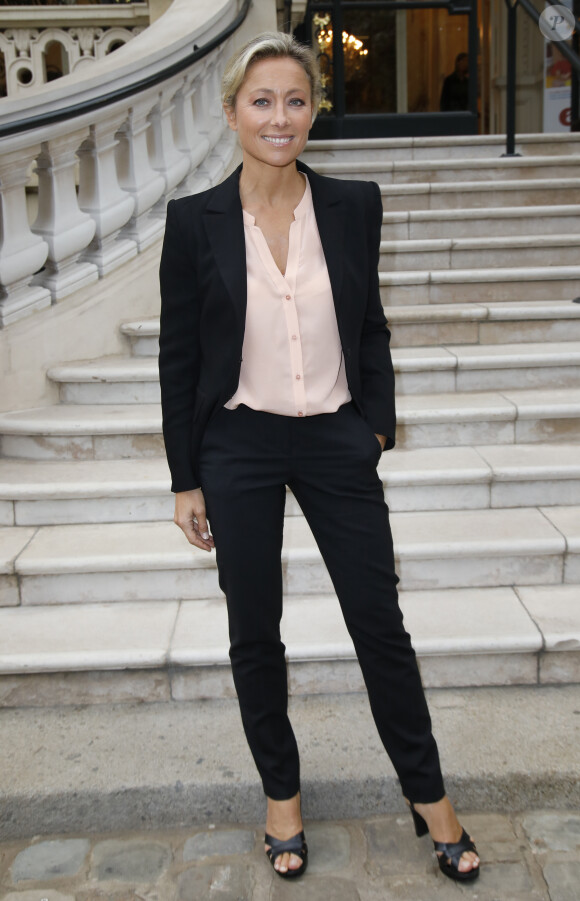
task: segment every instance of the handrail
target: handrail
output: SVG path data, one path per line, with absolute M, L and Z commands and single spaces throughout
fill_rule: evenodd
M 174 0 L 165 14 L 115 55 L 99 59 L 76 76 L 76 72 L 25 96 L 0 102 L 0 121 L 5 138 L 0 141 L 0 250 L 0 329 L 60 302 L 99 281 L 152 247 L 163 235 L 167 201 L 210 188 L 220 181 L 232 163 L 237 143 L 222 114 L 219 96 L 221 80 L 228 55 L 262 17 L 250 0 Z M 125 311 L 150 301 L 130 293 L 115 301 Z
M 62 109 L 36 115 L 0 126 L 0 138 L 27 131 L 43 126 L 68 120 L 84 113 L 88 113 L 129 97 L 162 82 L 184 70 L 206 56 L 223 43 L 239 28 L 247 16 L 252 0 L 244 0 L 243 6 L 234 20 L 221 32 L 200 48 L 195 45 L 192 53 L 180 60 L 147 77 L 141 79 L 125 87 L 114 90 L 93 99 L 85 100 Z
M 516 57 L 517 10 L 519 4 L 526 14 L 533 20 L 535 24 L 539 24 L 541 15 L 529 0 L 505 0 L 508 14 L 507 49 L 506 119 L 506 151 L 502 156 L 509 157 L 520 156 L 515 151 L 515 109 L 516 75 L 515 65 Z M 578 120 L 580 114 L 578 108 L 578 100 L 580 81 L 580 56 L 563 41 L 558 41 L 558 49 L 570 63 L 574 71 L 573 77 L 576 81 L 576 88 L 572 93 L 573 100 L 572 107 L 572 122 Z M 580 23 L 574 15 L 576 31 L 580 31 Z

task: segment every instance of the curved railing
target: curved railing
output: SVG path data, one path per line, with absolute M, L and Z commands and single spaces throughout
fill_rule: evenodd
M 249 0 L 176 0 L 166 14 L 127 45 L 87 69 L 44 86 L 33 95 L 0 101 L 0 324 L 4 326 L 67 296 L 126 262 L 156 241 L 163 231 L 167 199 L 207 188 L 220 179 L 232 157 L 234 143 L 221 113 L 219 91 L 223 66 L 230 52 L 232 36 L 248 12 Z M 37 188 L 37 216 L 30 225 L 30 201 Z

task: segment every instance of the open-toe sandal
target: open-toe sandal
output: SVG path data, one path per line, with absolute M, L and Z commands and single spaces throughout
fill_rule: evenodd
M 291 878 L 303 875 L 307 867 L 308 855 L 308 848 L 306 843 L 304 830 L 288 840 L 280 840 L 265 833 L 265 843 L 270 846 L 266 853 L 273 867 L 279 876 L 286 878 Z M 295 869 L 289 869 L 285 873 L 275 869 L 275 863 L 278 857 L 283 853 L 288 853 L 298 856 L 302 861 L 301 866 Z
M 462 826 L 462 835 L 457 843 L 433 841 L 434 849 L 437 855 L 438 863 L 441 872 L 449 878 L 458 881 L 467 881 L 476 879 L 479 875 L 479 865 L 465 871 L 459 869 L 459 863 L 462 856 L 466 851 L 477 853 L 475 844 Z M 428 827 L 424 818 L 416 810 L 411 802 L 410 808 L 414 823 L 417 836 L 420 837 L 428 833 Z

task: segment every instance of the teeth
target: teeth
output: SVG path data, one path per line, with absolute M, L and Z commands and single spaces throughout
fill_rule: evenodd
M 265 140 L 276 145 L 281 146 L 290 142 L 293 138 L 277 138 L 264 136 Z

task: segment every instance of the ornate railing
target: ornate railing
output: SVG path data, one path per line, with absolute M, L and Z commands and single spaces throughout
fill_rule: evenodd
M 125 47 L 75 76 L 67 76 L 40 89 L 34 96 L 0 101 L 0 324 L 4 326 L 61 299 L 103 276 L 144 250 L 162 235 L 167 199 L 206 188 L 219 181 L 233 153 L 233 136 L 222 117 L 219 96 L 222 68 L 230 51 L 229 40 L 248 12 L 249 0 L 176 0 L 168 12 Z M 29 222 L 30 193 L 38 190 L 37 218 Z
M 43 84 L 91 65 L 133 39 L 149 25 L 149 8 L 147 3 L 135 3 L 119 5 L 109 4 L 89 7 L 82 6 L 4 7 L 0 14 L 0 97 L 14 97 L 34 92 Z

